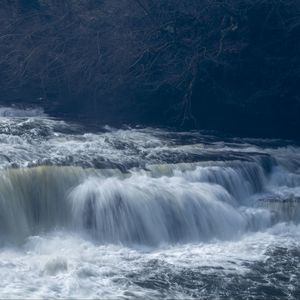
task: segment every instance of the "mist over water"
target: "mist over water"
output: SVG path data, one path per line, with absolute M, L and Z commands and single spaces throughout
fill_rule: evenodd
M 300 157 L 299 146 L 291 141 L 250 139 L 222 137 L 200 132 L 175 132 L 170 130 L 150 128 L 129 128 L 115 129 L 110 127 L 92 128 L 65 121 L 49 118 L 39 109 L 1 108 L 0 113 L 0 298 L 125 298 L 213 298 L 283 298 L 296 299 L 300 297 L 300 237 L 299 233 L 300 207 Z

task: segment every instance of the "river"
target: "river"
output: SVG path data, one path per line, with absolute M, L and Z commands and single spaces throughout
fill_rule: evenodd
M 169 129 L 134 127 L 113 128 L 108 126 L 92 126 L 50 118 L 40 109 L 23 109 L 0 107 L 0 298 L 45 298 L 166 299 L 219 298 L 300 299 L 300 145 L 292 141 L 230 137 L 201 131 L 180 132 Z

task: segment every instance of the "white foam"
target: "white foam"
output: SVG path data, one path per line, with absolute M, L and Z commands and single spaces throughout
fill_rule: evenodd
M 23 109 L 12 107 L 0 107 L 0 117 L 9 118 L 17 118 L 36 117 L 45 117 L 46 115 L 43 110 L 42 108 L 31 108 Z
M 77 235 L 73 235 L 68 232 L 55 232 L 49 235 L 31 237 L 24 246 L 18 250 L 6 248 L 0 250 L 0 298 L 74 298 L 78 299 L 97 298 L 114 299 L 128 295 L 149 298 L 161 297 L 160 290 L 145 289 L 133 283 L 133 276 L 146 280 L 165 271 L 166 267 L 170 268 L 174 274 L 179 274 L 187 268 L 191 271 L 196 270 L 204 275 L 217 272 L 221 269 L 226 283 L 227 274 L 236 273 L 245 277 L 252 263 L 259 261 L 265 261 L 268 257 L 266 250 L 279 246 L 296 247 L 300 246 L 299 226 L 280 224 L 264 232 L 249 235 L 236 241 L 230 241 L 170 246 L 154 249 L 148 248 L 144 249 L 128 248 L 116 245 L 97 245 Z M 188 298 L 179 287 L 174 298 Z

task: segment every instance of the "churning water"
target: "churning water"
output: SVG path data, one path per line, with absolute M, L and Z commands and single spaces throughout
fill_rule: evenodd
M 0 107 L 0 298 L 120 298 L 124 299 L 189 298 L 281 298 L 296 299 L 300 297 L 300 174 L 300 149 L 295 143 L 282 141 L 217 137 L 197 132 L 186 133 L 150 128 L 127 128 L 117 130 L 109 127 L 88 129 L 81 126 L 49 118 L 40 109 L 22 110 Z

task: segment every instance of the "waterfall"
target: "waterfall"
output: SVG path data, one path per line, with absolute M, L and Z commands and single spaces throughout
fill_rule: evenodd
M 152 166 L 147 170 L 133 170 L 127 174 L 115 169 L 97 170 L 78 167 L 53 167 L 49 166 L 30 168 L 1 170 L 0 175 L 0 234 L 2 243 L 9 242 L 22 242 L 26 237 L 58 228 L 62 228 L 88 235 L 102 243 L 114 243 L 156 245 L 167 243 L 180 243 L 202 241 L 213 239 L 230 239 L 238 237 L 248 231 L 262 230 L 279 221 L 279 217 L 274 219 L 274 212 L 278 211 L 278 206 L 270 205 L 271 186 L 275 184 L 278 189 L 284 179 L 277 174 L 281 172 L 276 165 L 269 175 L 258 162 L 221 162 L 216 165 L 195 165 L 181 164 Z M 298 180 L 285 177 L 289 185 L 298 184 Z M 291 197 L 294 206 L 298 204 L 295 197 Z M 258 195 L 262 198 L 257 200 Z
M 40 109 L 0 108 L 0 298 L 84 298 L 124 299 L 139 298 L 151 299 L 164 298 L 176 299 L 261 296 L 264 289 L 265 299 L 278 295 L 292 298 L 299 292 L 300 202 L 300 156 L 299 145 L 289 141 L 231 138 L 218 137 L 197 132 L 173 132 L 169 130 L 149 128 L 131 128 L 91 127 L 46 117 Z

